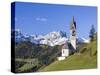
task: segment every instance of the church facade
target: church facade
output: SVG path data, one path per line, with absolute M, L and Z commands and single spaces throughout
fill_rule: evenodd
M 74 16 L 73 18 L 70 25 L 70 36 L 69 40 L 65 42 L 62 46 L 61 55 L 62 56 L 58 57 L 58 60 L 63 60 L 70 55 L 70 54 L 75 52 L 76 50 L 76 23 L 74 19 Z

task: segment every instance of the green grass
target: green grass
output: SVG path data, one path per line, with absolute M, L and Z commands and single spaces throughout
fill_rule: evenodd
M 97 55 L 94 55 L 97 50 L 97 48 L 96 41 L 95 41 L 91 42 L 91 43 L 86 45 L 81 48 L 80 49 L 81 52 L 84 48 L 85 46 L 86 50 L 84 52 L 79 55 L 76 53 L 75 54 L 68 57 L 64 60 L 61 61 L 57 61 L 57 60 L 49 65 L 43 68 L 39 69 L 39 71 L 54 71 L 69 70 L 73 70 L 82 69 L 86 69 L 97 68 Z M 91 56 L 90 53 L 90 49 L 91 51 Z

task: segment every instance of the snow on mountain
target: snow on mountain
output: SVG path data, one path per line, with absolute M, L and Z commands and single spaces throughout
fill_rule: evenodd
M 15 34 L 15 41 L 17 42 L 21 42 L 19 41 L 23 40 L 23 35 L 19 29 L 15 29 L 17 30 L 13 31 Z
M 82 38 L 84 37 L 80 38 L 78 36 L 77 41 L 77 43 L 90 43 L 90 40 L 88 39 Z
M 47 34 L 46 35 L 41 37 L 41 39 L 40 44 L 44 44 L 52 46 L 64 44 L 67 39 L 67 37 L 62 37 L 60 33 L 61 32 L 57 32 L 53 31 L 54 32 L 51 32 Z
M 50 46 L 61 45 L 65 43 L 67 40 L 68 42 L 68 38 L 66 37 L 66 33 L 62 31 L 58 32 L 54 31 L 49 33 L 45 35 L 34 35 L 36 34 L 30 35 L 21 33 L 21 31 L 19 30 L 15 30 L 15 40 L 16 42 L 25 41 L 29 41 L 36 44 L 45 44 Z M 89 43 L 90 41 L 88 39 L 82 38 L 77 38 L 77 42 L 80 43 Z
M 64 37 L 60 38 L 59 39 L 55 41 L 55 45 L 61 45 L 67 42 L 65 41 L 68 41 L 68 38 Z
M 52 31 L 54 32 L 51 32 L 46 35 L 45 34 L 45 38 L 52 40 L 58 39 L 58 38 L 62 37 L 59 32 Z
M 84 40 L 84 43 L 90 43 L 90 39 L 81 38 Z
M 45 35 L 36 35 L 32 34 L 34 35 L 22 34 L 20 30 L 15 30 L 15 40 L 16 42 L 25 41 L 29 41 L 36 44 L 44 44 L 52 46 L 64 44 L 66 40 L 67 42 L 68 38 L 66 36 L 61 36 L 63 35 L 63 32 L 62 33 L 60 32 L 56 32 L 54 31 L 49 33 Z M 65 32 L 64 34 L 65 35 Z

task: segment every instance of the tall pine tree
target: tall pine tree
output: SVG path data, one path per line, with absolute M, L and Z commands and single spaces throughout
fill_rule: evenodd
M 95 29 L 93 24 L 92 27 L 91 27 L 89 36 L 91 41 L 93 41 L 95 37 Z

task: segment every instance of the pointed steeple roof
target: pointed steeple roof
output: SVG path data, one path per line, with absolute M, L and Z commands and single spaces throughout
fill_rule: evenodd
M 73 24 L 76 29 L 76 23 L 74 19 L 74 15 L 72 18 L 72 20 L 70 26 L 70 30 L 71 28 L 72 30 Z

